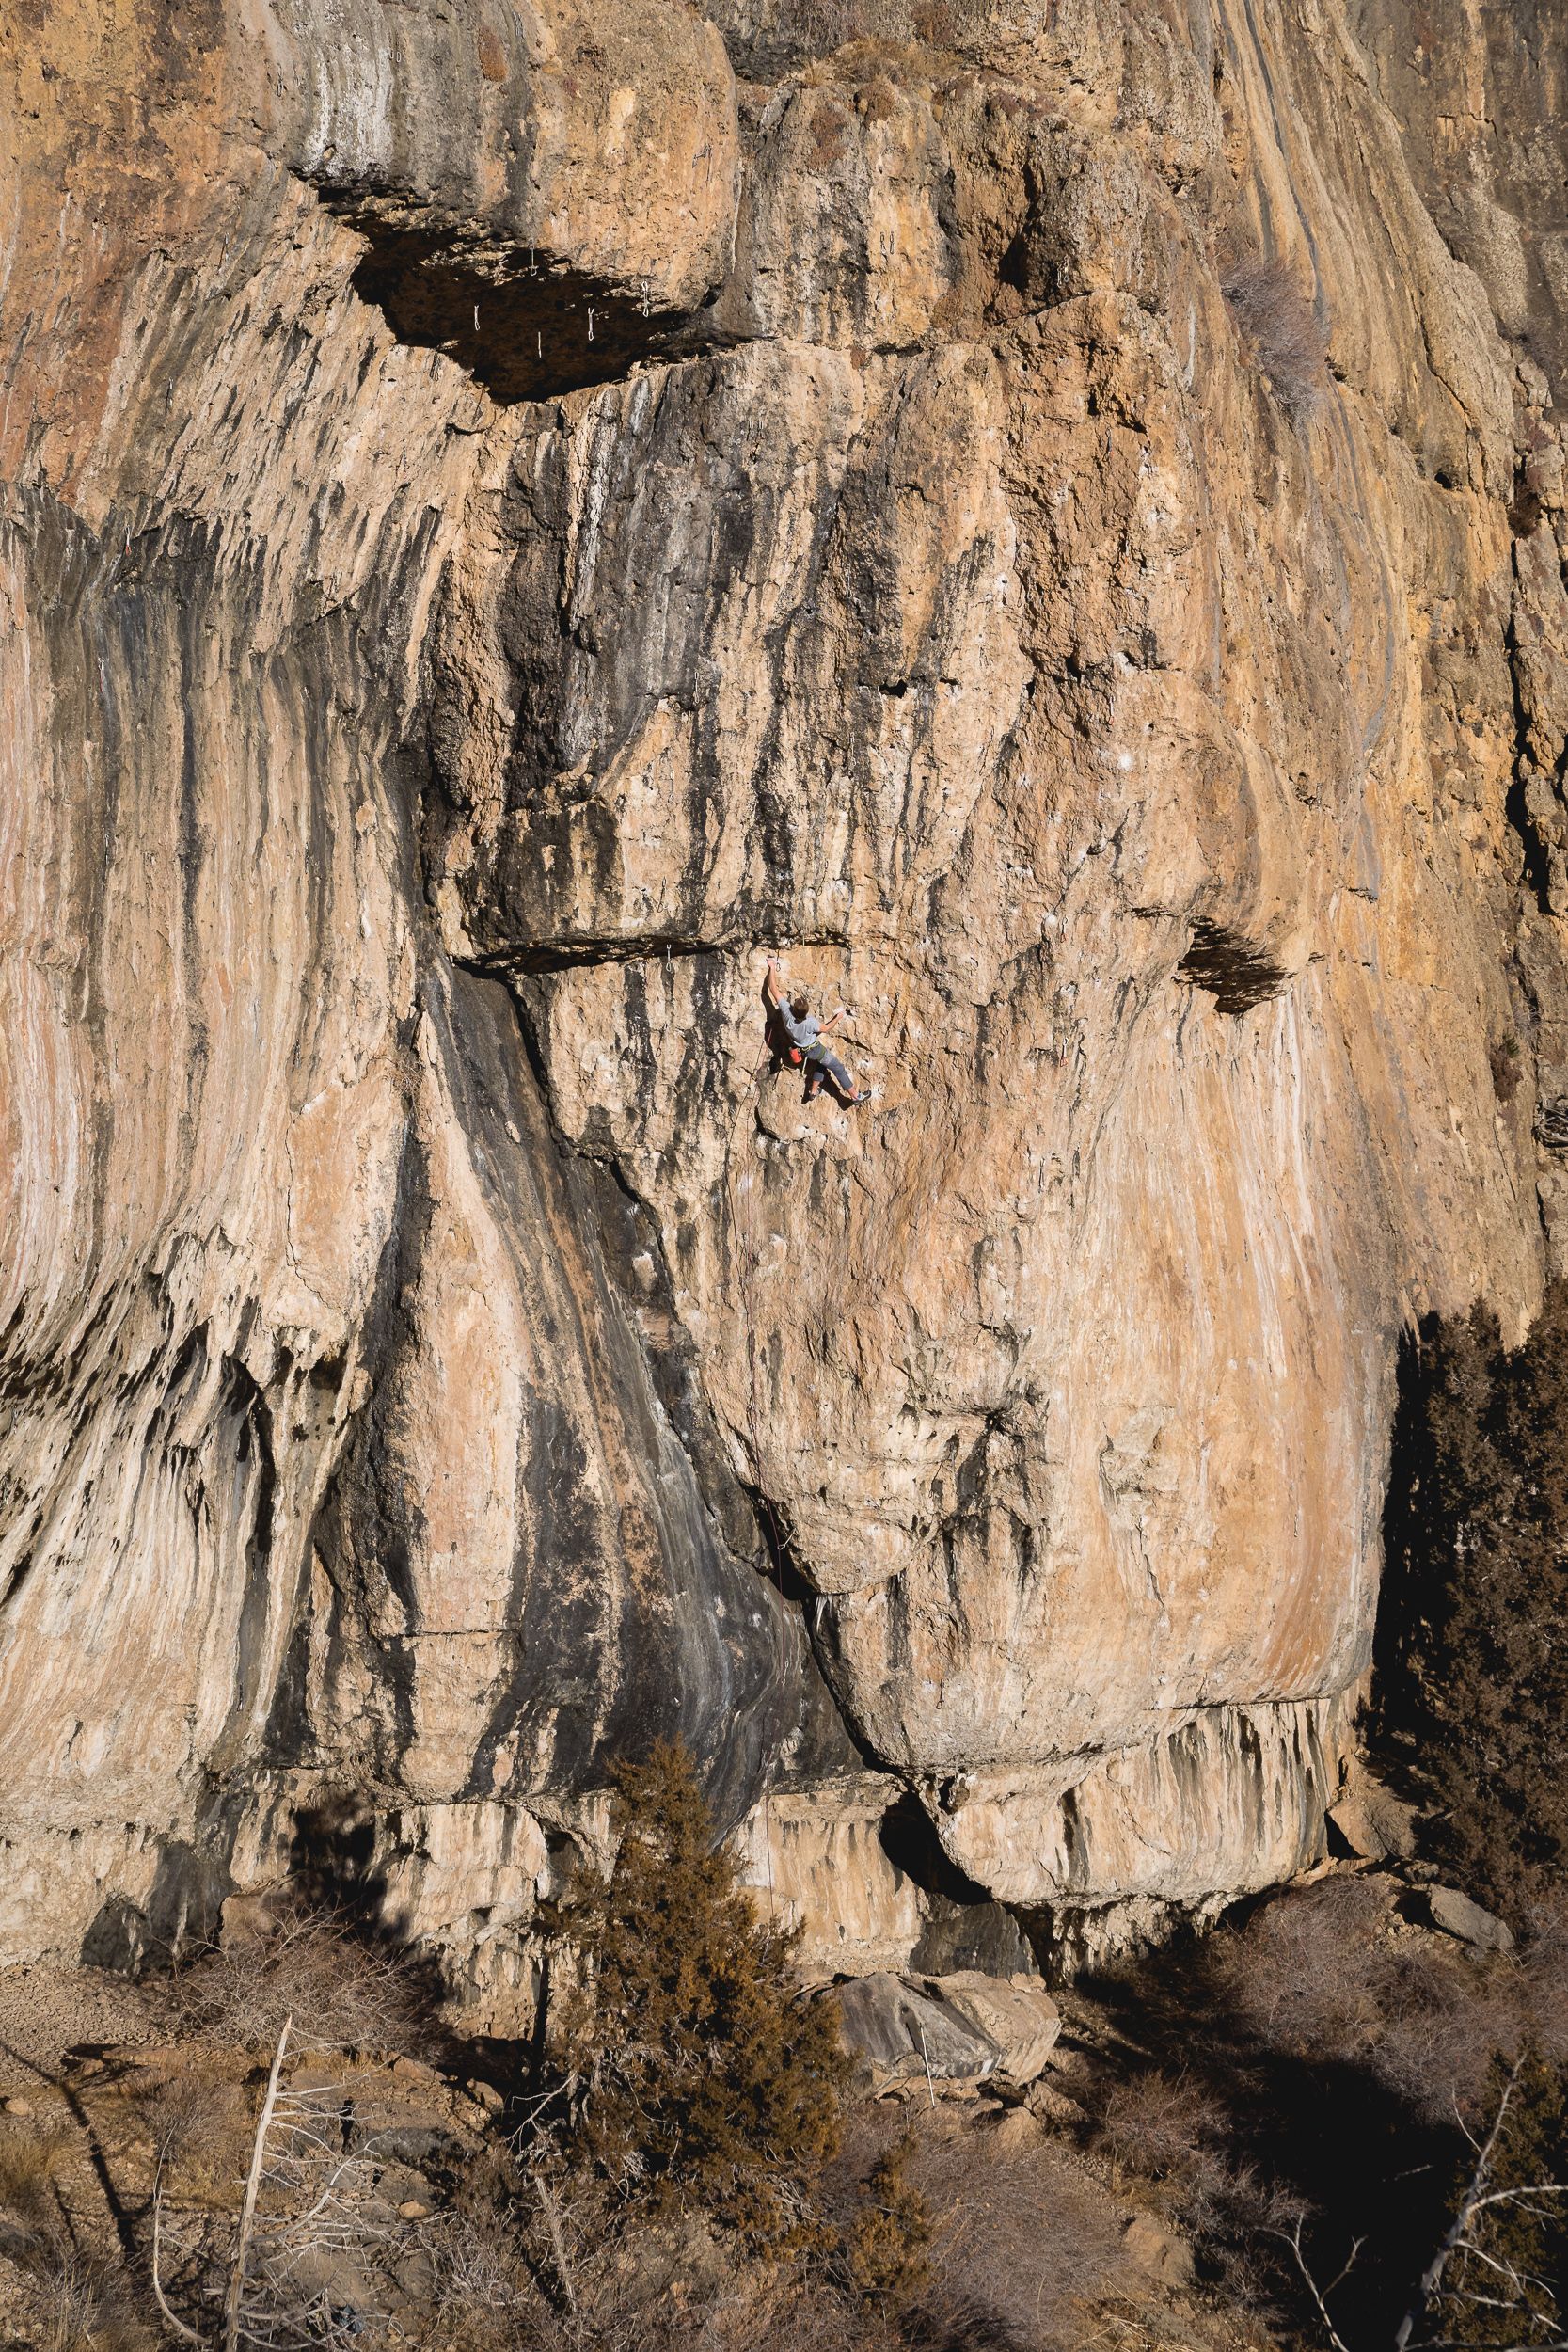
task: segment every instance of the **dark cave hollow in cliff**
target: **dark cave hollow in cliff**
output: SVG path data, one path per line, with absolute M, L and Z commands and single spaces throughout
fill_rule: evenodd
M 380 310 L 401 343 L 441 351 L 470 373 L 498 403 L 508 405 L 545 400 L 583 388 L 622 379 L 641 361 L 687 355 L 702 347 L 701 314 L 659 308 L 620 287 L 518 247 L 498 262 L 487 254 L 482 263 L 456 248 L 447 230 L 404 227 L 345 210 L 344 215 L 367 245 L 352 283 L 361 298 Z
M 1282 967 L 1239 932 L 1203 919 L 1193 924 L 1190 946 L 1178 967 L 1178 978 L 1212 995 L 1221 1014 L 1240 1015 L 1281 993 L 1288 977 Z

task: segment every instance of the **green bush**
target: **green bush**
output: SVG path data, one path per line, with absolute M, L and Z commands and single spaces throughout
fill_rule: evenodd
M 761 1921 L 721 1845 L 685 1751 L 661 1745 L 646 1764 L 622 1765 L 614 1775 L 623 1829 L 610 1877 L 581 1876 L 560 1907 L 553 1927 L 577 1978 L 550 2033 L 564 2114 L 559 2140 L 568 2161 L 587 2164 L 626 2199 L 654 2205 L 674 2202 L 700 2208 L 758 2248 L 800 2248 L 817 2234 L 811 2183 L 838 2149 L 848 2069 L 830 2007 L 799 2002 L 793 1935 Z

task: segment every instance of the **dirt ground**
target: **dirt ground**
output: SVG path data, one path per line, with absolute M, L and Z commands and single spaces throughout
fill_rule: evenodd
M 204 2330 L 200 2251 L 233 2226 L 267 2067 L 266 2048 L 210 2030 L 171 2033 L 166 1996 L 95 1970 L 36 1967 L 0 1970 L 0 2352 L 147 2352 L 180 2340 L 150 2293 L 150 2255 L 155 2186 L 166 2201 L 163 2285 L 185 2296 L 182 2318 Z M 866 2108 L 861 2128 L 872 2137 L 908 2126 L 914 2177 L 936 2221 L 936 2259 L 947 2278 L 983 2282 L 994 2323 L 1024 2352 L 1256 2352 L 1266 2340 L 1201 2293 L 1190 2252 L 1152 2208 L 1075 2144 L 1072 2104 L 1046 2079 L 1030 2107 L 975 2092 Z M 356 2224 L 372 2229 L 380 2270 L 367 2288 L 363 2257 L 317 2269 L 325 2342 L 356 2297 L 376 2322 L 348 2330 L 367 2345 L 447 2343 L 434 2323 L 436 2263 L 454 2178 L 501 2129 L 483 2099 L 409 2054 L 338 2051 L 330 2063 L 331 2113 L 351 2119 L 365 2152 L 346 2192 Z M 519 2352 L 556 2339 L 520 2325 L 505 2338 Z M 663 2308 L 648 2341 L 684 2343 Z

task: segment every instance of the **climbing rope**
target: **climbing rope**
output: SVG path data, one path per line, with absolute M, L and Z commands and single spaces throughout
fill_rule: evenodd
M 771 1045 L 760 1060 L 743 1095 L 726 1147 L 724 1182 L 731 1245 L 738 1277 L 748 1367 L 747 1415 L 759 1511 L 770 1536 L 774 1584 L 779 1603 L 773 1621 L 773 1664 L 775 1683 L 782 1686 L 784 1674 L 784 1595 L 782 1570 L 786 1555 L 786 1539 L 776 1511 L 762 1481 L 762 1425 L 757 1352 L 758 1317 L 753 1279 L 761 1255 L 756 1247 L 742 1236 L 735 1195 L 735 1157 L 739 1130 L 753 1104 L 765 1075 L 777 1065 Z M 776 1904 L 772 1859 L 769 1784 L 766 1772 L 760 1799 L 770 1924 L 775 1919 Z
M 776 1582 L 784 1555 L 784 1540 L 775 1509 L 763 1483 L 760 1397 L 757 1360 L 757 1311 L 752 1279 L 760 1255 L 754 1247 L 742 1240 L 735 1201 L 735 1158 L 737 1135 L 774 1057 L 770 1049 L 757 1066 L 732 1128 L 725 1155 L 725 1191 L 732 1248 L 739 1280 L 741 1309 L 748 1364 L 748 1422 L 759 1510 L 769 1532 L 774 1576 L 768 1581 Z M 769 1784 L 765 1765 L 761 1804 L 769 1921 L 775 1923 L 776 1908 L 771 1843 Z M 780 1606 L 773 1615 L 773 1668 L 775 1686 L 782 1685 L 784 1674 L 782 1586 L 778 1586 Z

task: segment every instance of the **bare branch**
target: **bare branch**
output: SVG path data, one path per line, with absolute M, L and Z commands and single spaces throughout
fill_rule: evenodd
M 151 2260 L 150 2275 L 154 2296 L 164 2319 L 178 2337 L 206 2352 L 206 2340 L 178 2317 L 169 2306 L 161 2282 L 160 2268 L 162 2227 L 162 2163 L 153 2192 Z
M 576 2317 L 578 2301 L 565 2247 L 560 2211 L 547 2183 L 541 2173 L 533 2172 L 531 2178 L 546 2221 L 550 2243 L 553 2263 L 569 2313 Z
M 1321 2289 L 1306 2259 L 1301 2243 L 1303 2223 L 1298 2217 L 1291 2232 L 1276 2231 L 1272 2233 L 1291 2248 L 1298 2269 L 1310 2294 L 1321 2317 L 1334 2352 L 1349 2352 L 1335 2326 Z M 1347 2274 L 1363 2241 L 1357 2240 L 1333 2285 L 1338 2285 Z
M 246 2260 L 264 2165 L 267 2136 L 272 2121 L 292 2019 L 291 2014 L 283 2020 L 257 2128 L 236 2244 L 227 2312 L 226 2352 L 237 2352 L 241 2332 L 241 2313 Z
M 1395 2352 L 1407 2352 L 1418 2320 L 1437 2295 L 1449 2262 L 1469 2232 L 1473 2219 L 1484 2198 L 1491 2164 L 1524 2060 L 1516 2058 L 1503 2089 L 1492 2124 L 1479 2151 L 1470 2179 L 1449 2229 L 1418 2282 L 1418 2298 L 1405 2312 L 1395 2336 Z
M 1568 2183 L 1536 2183 L 1504 2190 L 1493 2191 L 1474 2199 L 1467 2208 L 1469 2218 L 1491 2206 L 1538 2196 L 1568 2195 Z

